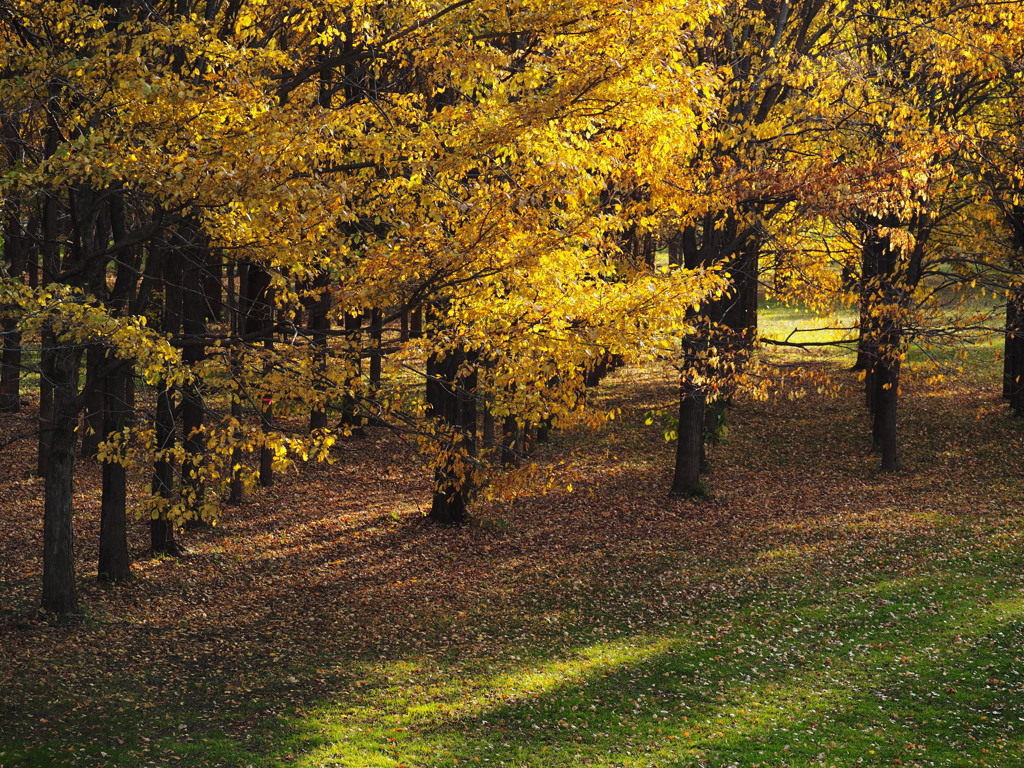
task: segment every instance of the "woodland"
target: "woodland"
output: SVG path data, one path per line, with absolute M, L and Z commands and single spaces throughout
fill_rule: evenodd
M 280 3 L 275 0 L 0 0 L 0 639 L 0 765 L 604 766 L 1021 765 L 1024 688 L 1021 501 L 1024 497 L 1024 8 L 1022 0 L 491 0 Z

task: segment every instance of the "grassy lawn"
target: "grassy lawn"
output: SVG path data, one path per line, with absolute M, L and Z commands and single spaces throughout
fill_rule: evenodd
M 642 426 L 648 409 L 672 409 L 671 376 L 648 370 L 620 370 L 596 394 L 623 414 L 597 434 L 559 434 L 541 453 L 556 475 L 552 491 L 479 508 L 479 516 L 497 524 L 442 531 L 423 522 L 426 483 L 403 447 L 380 434 L 344 443 L 333 467 L 308 467 L 227 514 L 220 528 L 186 535 L 190 554 L 181 560 L 148 558 L 142 522 L 132 531 L 137 577 L 112 589 L 92 581 L 98 511 L 97 469 L 86 468 L 77 496 L 81 591 L 89 616 L 78 626 L 54 627 L 37 614 L 42 483 L 30 476 L 30 446 L 20 443 L 4 460 L 12 470 L 0 488 L 5 527 L 0 553 L 0 766 L 309 766 L 452 768 L 456 766 L 1019 766 L 1024 764 L 1024 567 L 1022 426 L 1010 420 L 999 398 L 992 353 L 955 382 L 910 384 L 901 418 L 904 471 L 878 474 L 855 376 L 828 362 L 847 389 L 840 397 L 737 403 L 729 412 L 729 439 L 713 449 L 710 501 L 668 499 L 672 452 L 659 426 Z M 781 308 L 764 323 L 791 323 Z

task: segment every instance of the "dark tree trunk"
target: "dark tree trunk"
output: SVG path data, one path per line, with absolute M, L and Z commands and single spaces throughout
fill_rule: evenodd
M 264 443 L 260 450 L 259 463 L 259 482 L 262 487 L 272 487 L 274 480 L 274 469 L 273 464 L 274 452 L 272 447 Z M 260 422 L 263 433 L 267 435 L 273 428 L 273 401 L 271 395 L 263 395 L 260 413 Z
M 204 342 L 212 298 L 205 293 L 209 287 L 206 268 L 210 258 L 198 226 L 187 221 L 182 227 L 182 236 L 188 239 L 181 253 L 185 258 L 185 270 L 183 274 L 182 317 L 182 328 L 184 336 L 183 361 L 192 368 L 206 357 Z M 182 485 L 191 525 L 200 522 L 205 490 L 199 471 L 200 458 L 205 450 L 201 434 L 204 422 L 205 406 L 202 394 L 196 381 L 188 381 L 181 387 L 181 408 L 183 445 L 187 454 L 182 466 Z
M 369 329 L 371 342 L 370 349 L 370 359 L 369 382 L 370 388 L 375 391 L 379 388 L 381 380 L 382 358 L 383 312 L 379 309 L 373 309 L 370 313 Z
M 44 610 L 61 615 L 72 615 L 78 612 L 74 567 L 74 550 L 72 517 L 76 432 L 79 408 L 77 401 L 78 370 L 81 353 L 80 347 L 62 344 L 49 333 L 53 344 L 44 348 L 41 366 L 43 375 L 51 384 L 53 407 L 49 430 L 47 471 L 45 477 L 44 524 L 44 553 L 42 605 Z
M 180 331 L 182 302 L 181 291 L 182 264 L 172 254 L 163 250 L 154 249 L 150 258 L 160 258 L 164 287 L 163 332 L 171 337 Z M 157 451 L 170 452 L 177 443 L 177 428 L 174 412 L 174 394 L 169 384 L 161 383 L 158 387 L 154 426 Z M 179 555 L 181 550 L 175 539 L 175 526 L 164 510 L 150 522 L 152 552 Z M 152 493 L 160 498 L 167 507 L 174 503 L 174 466 L 170 456 L 164 455 L 155 462 L 152 483 Z
M 417 339 L 422 338 L 424 334 L 423 325 L 423 319 L 424 311 L 421 306 L 410 311 L 409 316 L 409 322 L 408 337 L 411 339 Z
M 165 385 L 161 385 L 158 390 L 156 407 L 155 426 L 156 446 L 158 450 L 167 451 L 173 449 L 176 441 L 176 427 L 174 417 L 173 392 Z M 160 516 L 150 520 L 151 544 L 153 552 L 177 555 L 182 552 L 175 539 L 174 523 L 162 512 Z M 158 496 L 169 506 L 173 501 L 174 467 L 170 459 L 164 455 L 155 462 L 152 489 L 154 495 Z
M 1002 373 L 1002 395 L 1010 400 L 1010 406 L 1018 418 L 1024 418 L 1024 204 L 1007 209 L 1007 216 L 1013 232 L 1014 256 L 1011 265 L 1013 273 L 1007 298 L 1007 318 L 1006 351 Z
M 1015 415 L 1024 419 L 1024 205 L 1011 207 L 1006 213 L 1013 235 L 1014 256 L 1011 262 L 1011 281 L 1007 296 L 1003 383 L 1003 396 L 1008 399 Z
M 1004 365 L 1004 396 L 1009 402 L 1016 417 L 1024 418 L 1024 285 L 1018 284 L 1012 288 L 1007 303 L 1007 308 Z
M 442 356 L 432 354 L 427 363 L 427 401 L 429 414 L 440 419 L 451 430 L 452 442 L 444 449 L 449 451 L 442 465 L 436 469 L 430 518 L 439 523 L 451 525 L 465 522 L 468 516 L 467 506 L 472 490 L 468 462 L 475 454 L 477 410 L 476 405 L 476 371 L 474 358 L 461 348 Z M 463 370 L 464 366 L 471 366 L 471 373 Z
M 598 386 L 608 372 L 610 357 L 606 352 L 602 352 L 601 356 L 597 359 L 592 367 L 587 372 L 585 378 L 585 386 L 590 387 Z
M 359 436 L 363 434 L 362 423 L 357 417 L 357 401 L 351 390 L 357 386 L 361 379 L 361 335 L 363 316 L 361 312 L 349 312 L 344 315 L 344 325 L 345 337 L 349 345 L 348 353 L 352 371 L 350 378 L 346 382 L 345 391 L 342 396 L 341 426 L 350 430 L 352 434 Z
M 756 333 L 758 322 L 757 314 L 758 304 L 759 270 L 759 259 L 761 248 L 761 240 L 755 237 L 749 237 L 743 243 L 739 252 L 731 261 L 729 268 L 733 283 L 733 294 L 726 299 L 721 311 L 721 323 L 733 332 L 735 343 L 744 348 L 751 344 Z
M 230 311 L 231 335 L 237 339 L 245 324 L 243 312 L 243 299 L 245 295 L 246 270 L 240 265 L 228 264 L 226 269 L 228 286 L 226 308 Z M 236 445 L 232 448 L 228 502 L 236 505 L 242 503 L 244 492 L 242 476 L 242 451 L 237 445 L 240 435 L 237 426 L 235 432 Z M 241 393 L 233 392 L 231 396 L 230 413 L 236 424 L 240 425 L 242 421 Z M 232 375 L 235 381 L 239 381 L 239 350 L 235 347 L 230 353 L 232 365 Z M 236 274 L 238 279 L 236 284 Z
M 40 393 L 39 412 L 39 425 L 37 459 L 37 474 L 42 477 L 46 477 L 49 463 L 50 443 L 53 432 L 54 406 L 54 396 L 52 379 L 40 369 L 39 389 Z M 41 346 L 45 348 L 53 346 L 56 342 L 53 338 L 52 331 L 45 326 L 41 333 Z
M 269 350 L 273 348 L 273 299 L 271 293 L 271 275 L 263 268 L 254 264 L 245 264 L 242 282 L 243 286 L 242 311 L 244 318 L 244 329 L 247 335 L 262 334 L 265 348 Z M 273 483 L 273 449 L 267 445 L 260 448 L 259 465 L 259 480 L 262 487 L 270 487 Z M 263 391 L 260 395 L 260 424 L 265 435 L 273 428 L 273 392 Z M 269 373 L 270 362 L 268 357 L 265 367 L 265 372 Z
M 20 391 L 22 356 L 22 337 L 17 320 L 13 318 L 4 319 L 2 330 L 3 349 L 0 361 L 0 412 L 16 412 L 20 410 Z
M 547 443 L 550 439 L 550 434 L 552 427 L 552 421 L 550 417 L 542 420 L 537 427 L 537 443 Z
M 907 294 L 915 283 L 915 264 L 920 258 L 920 251 L 914 251 L 905 274 L 898 272 L 899 253 L 888 236 L 878 235 L 879 227 L 898 227 L 900 222 L 890 215 L 883 220 L 875 218 L 867 219 L 863 247 L 862 345 L 867 366 L 865 388 L 867 403 L 872 416 L 872 439 L 874 447 L 881 452 L 883 472 L 896 472 L 899 468 L 897 437 L 897 411 L 900 377 L 900 358 L 904 337 L 903 319 Z M 909 287 L 900 283 L 909 280 Z M 918 238 L 923 243 L 924 235 Z
M 877 365 L 874 419 L 874 436 L 882 456 L 882 471 L 894 472 L 899 470 L 897 442 L 897 412 L 900 364 L 898 360 L 883 360 Z
M 501 465 L 519 467 L 521 457 L 524 455 L 522 451 L 520 426 L 514 416 L 509 415 L 504 418 L 502 426 L 501 453 Z
M 862 271 L 859 310 L 857 358 L 851 371 L 866 371 L 865 385 L 866 407 L 871 408 L 872 386 L 870 378 L 874 362 L 877 358 L 877 351 L 874 339 L 876 334 L 875 322 L 872 313 L 872 295 L 877 277 L 875 259 L 865 243 Z
M 202 274 L 203 286 L 203 293 L 206 304 L 206 314 L 209 319 L 215 322 L 223 321 L 226 304 L 224 296 L 224 281 L 225 273 L 223 256 L 206 249 L 207 256 Z
M 399 335 L 400 342 L 407 342 L 409 339 L 409 311 L 403 311 L 400 316 L 400 337 Z
M 314 385 L 319 392 L 324 392 L 326 387 L 328 346 L 328 338 L 330 327 L 329 313 L 331 306 L 331 296 L 329 284 L 329 277 L 325 271 L 317 275 L 314 286 L 319 292 L 310 309 L 310 329 L 313 357 L 313 370 L 317 380 Z M 326 429 L 328 424 L 326 402 L 322 402 L 313 408 L 310 415 L 310 430 Z
M 481 441 L 485 449 L 493 449 L 496 445 L 496 426 L 494 416 L 488 404 L 485 404 L 482 418 Z
M 231 463 L 231 476 L 229 490 L 229 503 L 237 505 L 242 503 L 244 495 L 244 490 L 242 476 L 242 450 L 235 446 L 232 450 Z M 241 403 L 237 399 L 232 401 L 231 408 L 231 413 L 236 422 L 241 423 L 242 413 Z
M 85 402 L 82 425 L 81 457 L 94 460 L 103 437 L 104 410 L 104 368 L 109 362 L 106 351 L 101 344 L 91 344 L 86 349 L 86 374 L 84 390 Z
M 706 395 L 702 390 L 684 382 L 681 386 L 675 469 L 671 492 L 674 496 L 697 496 L 704 495 L 705 491 L 701 476 L 704 447 L 704 424 L 706 405 Z
M 1003 386 L 1002 397 L 1011 401 L 1019 382 L 1021 365 L 1019 346 L 1018 342 L 1024 330 L 1024 319 L 1021 312 L 1021 297 L 1018 291 L 1011 288 L 1011 293 L 1007 300 L 1006 311 L 1004 347 Z
M 700 382 L 700 376 L 713 378 L 729 372 L 729 366 L 722 367 L 708 361 L 708 349 L 717 348 L 723 358 L 737 367 L 742 366 L 756 335 L 761 240 L 754 226 L 743 226 L 732 212 L 710 212 L 698 223 L 683 229 L 676 237 L 682 260 L 687 269 L 697 269 L 719 264 L 727 268 L 733 279 L 733 292 L 708 304 L 702 315 L 693 317 L 697 328 L 682 341 L 683 369 L 700 375 L 681 382 L 675 471 L 671 491 L 673 495 L 702 496 L 708 491 L 699 476 L 709 470 L 705 439 L 707 394 Z
M 453 478 L 450 471 L 440 468 L 435 471 L 433 496 L 429 516 L 431 520 L 444 525 L 457 525 L 466 522 L 468 518 L 467 493 L 458 479 Z
M 681 266 L 683 262 L 682 256 L 683 252 L 682 237 L 682 233 L 677 232 L 668 240 L 668 262 L 670 266 Z
M 124 466 L 118 462 L 106 461 L 103 466 L 101 514 L 98 573 L 100 578 L 116 582 L 130 578 L 130 560 L 127 542 L 126 475 Z M 103 432 L 105 438 L 124 429 L 128 424 L 134 409 L 134 389 L 127 366 L 120 366 L 106 377 L 104 389 L 105 402 Z
M 20 392 L 22 357 L 22 335 L 15 307 L 5 307 L 5 311 L 12 312 L 15 316 L 4 318 L 0 327 L 2 354 L 0 358 L 0 412 L 16 412 L 20 410 Z M 22 224 L 17 209 L 12 206 L 7 215 L 3 237 L 8 274 L 13 278 L 23 277 L 27 268 L 28 256 L 28 245 L 22 229 Z
M 44 199 L 43 206 L 40 250 L 42 266 L 42 278 L 44 285 L 54 282 L 58 279 L 60 270 L 58 246 L 58 201 L 55 195 L 51 194 Z M 52 433 L 53 414 L 53 390 L 49 376 L 41 375 L 40 380 L 39 431 L 38 464 L 37 470 L 39 475 L 46 477 L 49 460 L 49 444 Z M 55 150 L 58 139 L 54 131 L 48 133 L 47 146 L 48 154 Z M 50 332 L 44 329 L 42 343 L 44 348 L 55 343 Z

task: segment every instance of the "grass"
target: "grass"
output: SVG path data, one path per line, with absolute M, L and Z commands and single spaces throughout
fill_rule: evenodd
M 11 456 L 3 495 L 7 527 L 1 553 L 0 766 L 308 766 L 451 768 L 464 765 L 597 767 L 1016 766 L 1024 764 L 1024 544 L 1020 525 L 1024 488 L 1018 464 L 1022 433 L 997 398 L 992 359 L 953 384 L 919 382 L 909 389 L 902 414 L 904 472 L 878 474 L 852 374 L 845 396 L 739 403 L 729 412 L 730 439 L 713 450 L 709 500 L 668 499 L 672 451 L 657 426 L 642 427 L 646 410 L 671 407 L 671 377 L 637 369 L 616 374 L 597 394 L 624 414 L 597 435 L 558 434 L 544 458 L 573 460 L 556 489 L 573 482 L 575 493 L 555 491 L 478 511 L 503 524 L 442 531 L 422 523 L 425 486 L 401 446 L 380 435 L 347 443 L 334 467 L 309 467 L 229 514 L 218 531 L 192 534 L 185 560 L 146 558 L 142 525 L 133 531 L 137 579 L 112 589 L 91 580 L 98 472 L 87 466 L 78 495 L 82 592 L 90 614 L 82 625 L 55 627 L 36 614 L 40 483 L 28 477 L 29 456 Z

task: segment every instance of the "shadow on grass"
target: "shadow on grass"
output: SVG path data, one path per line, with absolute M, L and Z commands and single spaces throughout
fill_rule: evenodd
M 511 766 L 794 765 L 945 765 L 1018 764 L 1023 756 L 1018 715 L 1024 708 L 1018 656 L 1024 636 L 1024 609 L 1019 580 L 998 577 L 1022 565 L 1018 559 L 999 564 L 983 588 L 977 581 L 977 563 L 971 563 L 972 576 L 949 570 L 906 582 L 882 581 L 863 589 L 838 592 L 828 603 L 800 600 L 795 606 L 765 598 L 732 615 L 723 603 L 718 620 L 695 621 L 663 635 L 639 635 L 573 648 L 559 659 L 521 664 L 506 658 L 443 669 L 426 660 L 378 665 L 359 702 L 320 702 L 312 715 L 289 722 L 305 751 L 298 764 L 310 766 L 452 766 L 476 762 Z
M 976 471 L 951 452 L 917 478 L 849 480 L 854 416 L 845 406 L 809 401 L 788 406 L 787 421 L 766 405 L 739 411 L 733 440 L 716 452 L 720 497 L 712 504 L 665 501 L 667 447 L 656 431 L 639 433 L 637 418 L 591 442 L 609 458 L 589 464 L 580 493 L 525 497 L 507 512 L 510 533 L 465 529 L 441 533 L 414 523 L 422 487 L 367 455 L 333 470 L 312 470 L 251 505 L 186 560 L 145 563 L 135 584 L 107 592 L 87 586 L 94 613 L 88 624 L 69 633 L 33 623 L 19 630 L 35 644 L 0 671 L 0 766 L 252 765 L 453 766 L 467 762 L 514 765 L 767 765 L 858 764 L 924 763 L 1018 765 L 1022 762 L 1013 709 L 1024 711 L 1020 688 L 1019 537 L 996 518 L 973 518 L 974 511 L 1000 503 L 986 478 L 1007 468 Z M 953 410 L 937 434 L 952 438 L 971 415 Z M 671 389 L 662 384 L 629 396 L 650 402 Z M 962 500 L 932 491 L 937 479 L 966 494 Z M 769 429 L 779 435 L 777 446 L 764 445 Z M 821 407 L 832 426 L 820 430 Z M 993 444 L 1004 435 L 989 423 Z

